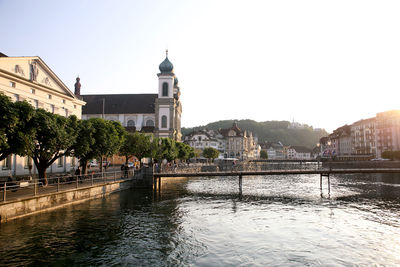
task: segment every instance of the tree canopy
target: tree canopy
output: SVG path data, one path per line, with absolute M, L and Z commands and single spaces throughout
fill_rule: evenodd
M 33 160 L 37 168 L 39 176 L 47 185 L 46 170 L 54 161 L 63 156 L 70 156 L 73 149 L 73 145 L 76 143 L 78 121 L 75 115 L 73 115 L 67 118 L 56 114 L 53 114 L 42 109 L 37 109 L 31 121 L 34 131 L 32 138 L 26 138 L 26 146 L 27 148 L 24 154 L 30 156 Z
M 203 156 L 206 158 L 210 159 L 214 159 L 218 157 L 219 155 L 219 151 L 214 148 L 210 147 L 208 147 L 203 150 Z
M 34 108 L 27 102 L 23 101 L 13 103 L 10 98 L 0 93 L 0 161 L 6 158 L 8 155 L 13 154 L 24 155 L 26 148 L 26 139 L 32 138 L 32 133 L 34 129 L 31 124 L 31 120 L 34 114 Z

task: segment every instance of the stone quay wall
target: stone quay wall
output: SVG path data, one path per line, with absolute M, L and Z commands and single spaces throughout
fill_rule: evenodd
M 45 194 L 7 201 L 0 204 L 0 222 L 2 223 L 10 220 L 51 210 L 63 207 L 67 205 L 79 203 L 86 201 L 90 199 L 102 197 L 109 194 L 131 188 L 140 188 L 151 189 L 153 186 L 153 172 L 151 168 L 142 168 L 132 179 L 124 180 L 112 181 L 101 184 L 79 188 Z

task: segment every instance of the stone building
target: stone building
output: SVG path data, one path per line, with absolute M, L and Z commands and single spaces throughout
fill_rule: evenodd
M 184 137 L 184 142 L 190 146 L 195 149 L 203 150 L 208 147 L 213 147 L 211 148 L 217 149 L 223 156 L 223 154 L 225 150 L 225 140 L 224 138 L 219 132 L 211 130 L 202 129 L 202 130 L 193 131 L 193 132 L 189 134 Z
M 74 94 L 47 65 L 41 58 L 36 56 L 30 57 L 8 57 L 0 53 L 0 92 L 8 96 L 14 101 L 27 101 L 35 108 L 42 108 L 50 112 L 64 116 L 76 115 L 80 120 L 82 107 L 86 103 L 74 95 Z M 27 157 L 21 157 L 13 155 L 0 162 L 0 176 L 17 175 L 29 175 L 29 166 L 33 166 L 32 173 L 35 174 L 36 170 L 31 158 Z M 49 167 L 48 173 L 59 172 L 67 172 L 77 163 L 74 158 L 66 157 L 62 157 Z
M 252 159 L 258 159 L 260 156 L 261 147 L 257 143 L 257 138 L 252 136 L 252 132 L 242 131 L 235 122 L 231 128 L 224 129 L 220 129 L 217 131 L 204 129 L 195 131 L 185 136 L 184 142 L 195 149 L 203 150 L 207 147 L 212 147 L 216 149 L 220 152 L 220 158 L 235 158 L 243 160 Z
M 243 131 L 238 127 L 236 121 L 231 128 L 223 129 L 218 130 L 225 139 L 225 149 L 224 156 L 231 158 L 237 158 L 243 160 L 259 158 L 260 154 L 261 148 L 257 143 L 257 142 L 253 137 L 252 133 L 247 134 L 247 131 Z
M 367 119 L 360 120 L 356 122 L 351 125 L 352 149 L 352 155 L 371 155 L 375 157 L 376 153 L 375 132 L 376 118 L 375 117 Z
M 391 110 L 385 112 L 377 113 L 376 120 L 376 151 L 377 157 L 381 157 L 382 152 L 387 151 L 400 151 L 400 110 Z
M 168 60 L 168 50 L 166 58 L 159 66 L 160 73 L 158 73 L 158 94 L 111 94 L 89 95 L 81 95 L 82 99 L 87 103 L 82 112 L 82 118 L 85 119 L 100 117 L 108 120 L 120 121 L 123 126 L 133 130 L 152 133 L 157 137 L 168 137 L 180 142 L 182 137 L 181 130 L 181 120 L 182 106 L 180 100 L 180 89 L 178 84 L 178 80 L 173 70 L 173 64 Z

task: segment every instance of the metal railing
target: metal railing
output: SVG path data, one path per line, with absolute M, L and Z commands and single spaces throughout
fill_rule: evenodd
M 281 170 L 317 170 L 330 169 L 328 168 L 323 168 L 321 162 L 279 162 L 275 163 L 271 162 L 237 162 L 239 163 L 222 164 L 218 164 L 190 165 L 182 164 L 174 166 L 163 165 L 154 169 L 156 173 L 188 173 L 211 172 L 225 172 L 230 171 L 234 172 L 253 171 Z
M 133 168 L 128 170 L 109 172 L 95 172 L 84 175 L 66 175 L 55 177 L 47 178 L 47 184 L 44 184 L 44 179 L 35 179 L 23 181 L 12 181 L 10 180 L 0 183 L 0 202 L 5 202 L 11 200 L 29 198 L 29 197 L 64 191 L 97 185 L 102 185 L 110 182 L 129 179 L 134 177 L 134 172 Z

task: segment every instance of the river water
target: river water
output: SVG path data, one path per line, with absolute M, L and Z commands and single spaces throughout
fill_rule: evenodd
M 391 266 L 400 265 L 400 175 L 343 175 L 331 177 L 331 192 L 329 196 L 325 179 L 322 195 L 319 186 L 319 176 L 314 175 L 286 176 L 256 176 L 243 178 L 243 191 L 240 197 L 237 177 L 225 177 L 178 179 L 170 178 L 164 180 L 161 191 L 155 194 L 151 191 L 129 190 L 52 211 L 8 222 L 0 226 L 0 265 L 83 265 L 168 266 L 333 266 L 380 265 Z

